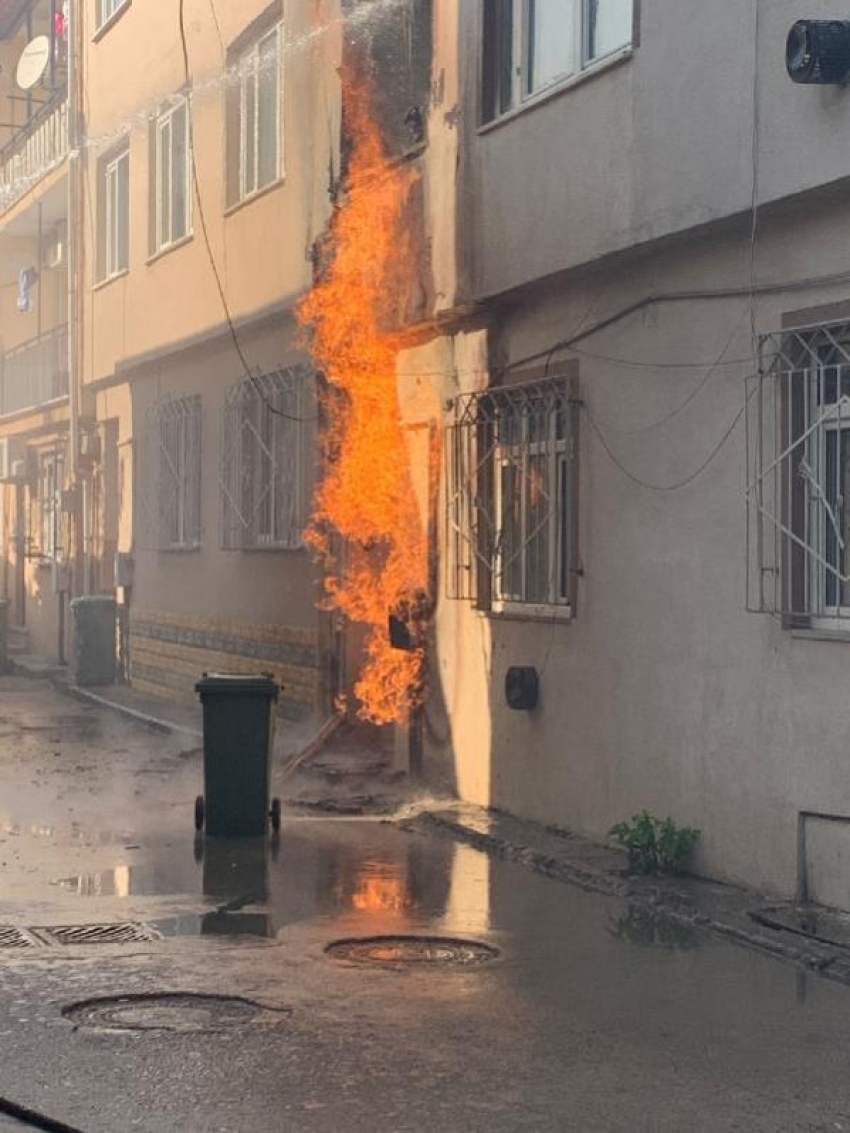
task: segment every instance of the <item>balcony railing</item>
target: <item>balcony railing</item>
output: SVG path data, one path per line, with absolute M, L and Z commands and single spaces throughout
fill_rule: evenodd
M 44 176 L 67 156 L 67 99 L 63 93 L 41 108 L 0 151 L 0 210 L 7 209 L 19 199 Z
M 4 354 L 0 360 L 0 417 L 37 407 L 68 395 L 68 349 L 67 326 L 61 326 Z

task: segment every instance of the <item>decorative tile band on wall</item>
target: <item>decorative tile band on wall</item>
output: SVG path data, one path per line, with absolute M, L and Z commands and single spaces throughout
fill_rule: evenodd
M 131 682 L 141 692 L 184 701 L 195 698 L 194 686 L 204 671 L 221 671 L 250 674 L 269 673 L 283 688 L 279 704 L 281 714 L 290 718 L 302 718 L 316 710 L 319 695 L 318 640 L 314 631 L 282 626 L 233 622 L 216 619 L 186 618 L 168 614 L 141 612 L 132 614 L 130 638 Z

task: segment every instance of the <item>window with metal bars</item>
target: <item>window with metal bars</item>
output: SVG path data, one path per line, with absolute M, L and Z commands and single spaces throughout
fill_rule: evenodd
M 850 323 L 811 327 L 764 336 L 760 343 L 760 373 L 748 382 L 748 604 L 751 609 L 781 615 L 787 627 L 845 628 L 850 614 Z
M 454 418 L 447 428 L 447 596 L 473 600 L 480 607 L 496 611 L 568 615 L 575 611 L 576 556 L 577 420 L 574 382 L 560 377 L 538 382 L 494 389 L 459 397 L 454 405 Z
M 162 551 L 193 550 L 202 544 L 201 502 L 202 444 L 202 401 L 200 395 L 169 400 L 157 406 L 148 414 L 140 447 L 140 460 L 137 472 L 138 494 L 142 512 L 139 516 L 141 542 Z
M 305 472 L 305 432 L 308 421 L 315 417 L 315 387 L 312 373 L 307 366 L 295 366 L 241 382 L 229 391 L 223 417 L 221 488 L 222 514 L 222 543 L 225 549 L 296 549 L 301 547 L 307 515 L 307 478 Z

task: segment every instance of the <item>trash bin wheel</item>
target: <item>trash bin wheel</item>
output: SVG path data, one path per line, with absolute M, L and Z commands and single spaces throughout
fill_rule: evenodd
M 194 821 L 196 831 L 201 831 L 204 825 L 205 809 L 204 797 L 200 795 L 196 797 L 194 811 Z
M 281 803 L 279 798 L 275 797 L 272 801 L 271 809 L 270 813 L 272 830 L 276 833 L 280 831 L 281 823 Z

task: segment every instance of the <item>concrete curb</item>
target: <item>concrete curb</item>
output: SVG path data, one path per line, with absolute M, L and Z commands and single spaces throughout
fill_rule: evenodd
M 790 941 L 778 934 L 768 936 L 755 925 L 749 928 L 746 917 L 712 915 L 678 903 L 675 896 L 640 878 L 626 878 L 564 858 L 557 858 L 468 826 L 444 813 L 426 812 L 403 825 L 411 829 L 418 828 L 451 836 L 467 844 L 503 859 L 519 863 L 545 876 L 592 892 L 627 900 L 631 906 L 644 909 L 683 927 L 699 929 L 774 958 L 788 962 L 836 982 L 850 985 L 850 950 L 843 950 L 801 937 Z M 753 892 L 751 905 L 755 908 L 765 898 Z
M 168 734 L 180 734 L 188 736 L 197 741 L 203 739 L 203 732 L 177 724 L 109 699 L 75 685 L 68 684 L 58 680 L 50 681 L 56 689 L 78 700 L 96 705 L 113 711 L 120 715 L 158 731 Z

